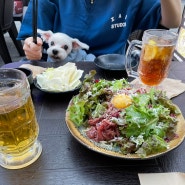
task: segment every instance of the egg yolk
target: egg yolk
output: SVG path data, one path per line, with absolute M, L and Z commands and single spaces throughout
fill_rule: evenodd
M 132 104 L 132 100 L 128 95 L 122 94 L 118 94 L 114 96 L 113 97 L 111 101 L 111 102 L 115 108 L 122 109 L 127 107 Z

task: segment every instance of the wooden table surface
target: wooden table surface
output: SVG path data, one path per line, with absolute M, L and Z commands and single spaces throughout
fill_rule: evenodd
M 185 141 L 176 149 L 164 155 L 154 159 L 144 160 L 128 160 L 111 157 L 92 151 L 81 144 L 72 136 L 67 127 L 65 121 L 65 113 L 69 102 L 73 94 L 63 95 L 65 94 L 56 95 L 44 93 L 32 86 L 32 96 L 40 129 L 39 138 L 42 144 L 43 148 L 42 154 L 36 162 L 25 168 L 17 170 L 8 170 L 0 167 L 0 185 L 74 185 L 105 185 L 110 184 L 139 185 L 138 173 L 148 173 L 171 172 L 185 172 Z M 97 68 L 93 62 L 79 62 L 77 65 L 79 69 L 83 69 L 86 74 L 92 69 L 96 69 L 97 73 L 96 78 L 100 77 L 108 79 L 113 79 L 125 77 L 126 73 L 124 71 L 120 72 L 110 72 Z M 185 62 L 183 63 L 173 61 L 171 67 L 169 77 L 177 79 L 181 79 L 185 83 Z M 184 116 L 185 116 L 185 93 L 183 93 L 172 100 L 173 102 L 179 106 Z M 54 67 L 58 67 L 61 63 L 32 62 L 36 65 Z M 8 64 L 4 67 L 18 67 L 21 63 L 16 63 Z

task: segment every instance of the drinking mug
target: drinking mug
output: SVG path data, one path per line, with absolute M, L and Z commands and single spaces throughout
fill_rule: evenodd
M 0 165 L 5 168 L 10 169 L 17 169 L 25 167 L 32 163 L 41 155 L 42 147 L 40 143 L 37 139 L 39 131 L 39 127 L 36 118 L 34 106 L 32 100 L 30 91 L 30 87 L 26 75 L 22 71 L 15 69 L 0 69 Z
M 125 67 L 127 72 L 128 76 L 136 78 L 139 77 L 141 82 L 146 85 L 149 86 L 155 86 L 159 84 L 167 77 L 169 69 L 177 39 L 177 34 L 172 31 L 163 29 L 151 29 L 144 31 L 142 39 L 142 41 L 136 40 L 131 41 L 127 50 L 126 55 Z M 141 52 L 140 59 L 141 60 L 137 61 L 137 65 L 132 64 L 133 60 L 131 60 L 131 54 L 132 54 L 134 50 L 138 49 L 141 48 Z

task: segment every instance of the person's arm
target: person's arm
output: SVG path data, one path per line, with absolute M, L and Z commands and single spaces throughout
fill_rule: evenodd
M 33 0 L 30 0 L 29 4 L 20 28 L 17 39 L 20 40 L 24 40 L 24 43 L 23 48 L 25 52 L 26 58 L 30 60 L 38 60 L 43 59 L 43 44 L 42 39 L 38 37 L 37 39 L 37 43 L 36 45 L 33 41 L 32 34 L 32 10 Z M 50 0 L 39 0 L 38 3 L 38 28 L 44 30 L 53 30 L 53 28 L 55 17 L 57 13 L 56 14 L 57 7 L 56 9 L 56 4 L 58 4 L 58 1 L 51 2 Z
M 175 28 L 179 26 L 181 22 L 182 14 L 182 7 L 181 0 L 160 0 L 161 2 L 161 12 L 162 18 L 160 24 L 168 28 Z

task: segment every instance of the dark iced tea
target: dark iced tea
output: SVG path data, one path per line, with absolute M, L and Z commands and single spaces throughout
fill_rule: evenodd
M 147 43 L 143 44 L 138 71 L 140 79 L 145 85 L 151 86 L 155 86 L 159 84 L 166 78 L 168 74 L 168 70 L 170 65 L 173 54 L 174 49 L 174 45 L 157 44 L 154 40 L 149 40 Z

